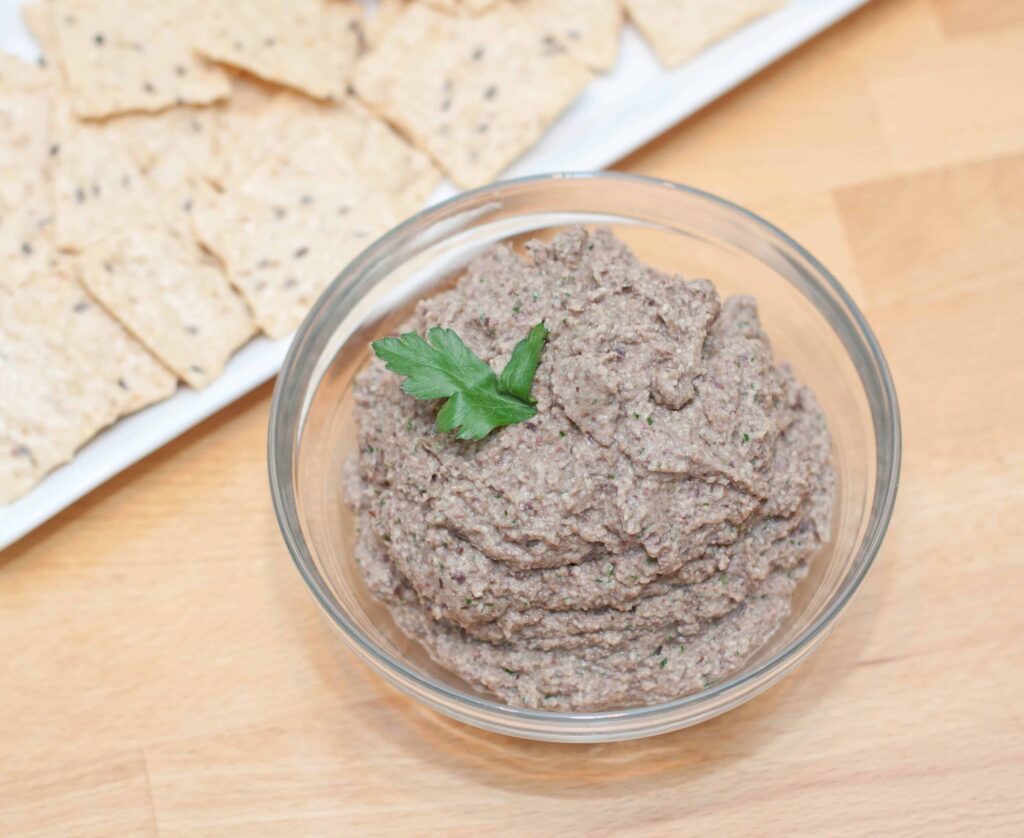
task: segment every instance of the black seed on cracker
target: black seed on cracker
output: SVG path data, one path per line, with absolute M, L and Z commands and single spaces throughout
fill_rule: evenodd
M 13 456 L 28 458 L 34 465 L 36 461 L 29 447 L 23 444 L 19 444 L 12 447 L 11 452 Z
M 199 333 L 199 329 L 196 325 L 192 324 L 187 324 L 184 328 L 185 332 L 191 335 L 196 335 Z
M 148 93 L 152 94 L 156 94 L 156 89 L 151 82 L 148 81 L 143 84 L 143 90 Z
M 272 209 L 273 214 L 275 219 L 281 219 L 285 217 L 286 211 L 284 207 L 278 206 L 274 206 Z
M 488 100 L 493 100 L 497 94 L 498 90 L 497 85 L 490 85 L 484 89 L 483 94 L 484 98 Z
M 80 187 L 75 190 L 75 198 L 76 202 L 80 204 L 85 202 L 86 198 L 85 191 Z
M 28 256 L 32 254 L 33 250 L 31 244 L 27 242 L 23 242 L 21 245 L 21 250 L 24 255 Z
M 129 389 L 127 381 L 122 377 L 117 378 L 117 385 L 122 389 L 127 390 Z
M 300 205 L 309 205 L 313 203 L 314 199 L 312 195 L 305 194 L 300 197 Z
M 485 51 L 485 47 L 481 46 L 475 49 L 471 55 L 472 60 L 476 61 L 480 61 L 484 57 Z
M 73 311 L 77 313 L 81 313 L 86 311 L 91 307 L 88 301 L 83 299 L 76 302 L 73 307 Z
M 309 251 L 308 247 L 303 246 L 297 249 L 294 253 L 294 258 L 299 259 L 303 258 L 307 255 Z
M 96 33 L 93 38 L 94 43 L 98 46 L 102 46 L 105 42 L 105 39 L 102 33 Z
M 556 39 L 550 35 L 543 36 L 542 43 L 543 51 L 545 55 L 551 55 L 565 52 L 565 47 Z

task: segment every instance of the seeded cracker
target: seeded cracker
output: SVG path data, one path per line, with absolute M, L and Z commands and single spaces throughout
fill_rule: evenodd
M 729 34 L 751 20 L 784 5 L 785 0 L 685 0 L 622 0 L 628 13 L 639 29 L 650 42 L 662 63 L 669 68 L 683 63 L 709 44 Z
M 523 153 L 585 86 L 591 76 L 585 67 L 567 53 L 561 42 L 540 33 L 516 9 L 503 5 L 477 17 L 448 15 L 418 4 L 409 8 L 385 34 L 380 44 L 356 66 L 355 85 L 360 97 L 425 148 L 460 185 L 468 188 L 487 182 Z
M 320 99 L 337 99 L 344 95 L 352 67 L 364 44 L 360 6 L 356 3 L 327 0 L 210 0 L 203 5 L 205 9 L 195 43 L 197 50 L 209 58 L 247 71 L 263 79 L 290 87 Z
M 88 248 L 78 260 L 79 275 L 89 291 L 153 352 L 191 386 L 201 388 L 218 376 L 229 356 L 253 334 L 253 325 L 245 304 L 231 289 L 216 263 L 191 241 L 159 226 L 137 225 L 111 235 Z
M 364 26 L 369 46 L 375 45 L 405 9 L 406 4 L 405 0 L 377 0 L 373 15 L 365 22 Z
M 80 122 L 75 119 L 66 103 L 58 101 L 55 105 L 53 117 L 54 143 L 58 150 L 55 158 L 54 183 L 56 240 L 59 247 L 78 251 L 111 231 L 129 228 L 147 211 L 150 196 L 139 166 L 126 149 L 109 141 L 102 127 Z
M 52 203 L 47 172 L 50 158 L 49 106 L 45 97 L 52 78 L 46 69 L 0 54 L 0 266 L 0 286 L 14 287 L 32 275 L 47 271 L 52 248 L 47 229 L 52 224 Z
M 595 71 L 607 71 L 613 67 L 617 59 L 622 18 L 622 12 L 619 0 L 518 0 L 517 6 L 537 28 L 563 42 L 574 55 Z
M 382 194 L 392 200 L 399 216 L 409 215 L 421 208 L 440 180 L 440 173 L 427 155 L 410 144 L 352 97 L 346 97 L 340 104 L 322 104 L 286 91 L 269 92 L 254 89 L 251 83 L 238 84 L 223 118 L 219 154 L 206 175 L 229 191 L 256 171 L 271 171 L 283 177 L 288 173 L 305 176 L 330 171 L 341 177 L 354 173 L 374 183 Z M 330 159 L 332 168 L 326 170 L 324 161 Z
M 0 287 L 0 390 L 5 396 L 0 402 L 0 505 L 25 493 L 51 469 L 70 459 L 78 447 L 119 416 L 171 395 L 176 385 L 176 378 L 135 342 L 77 283 L 59 276 L 39 277 L 10 296 Z
M 261 329 L 275 339 L 295 330 L 317 297 L 354 256 L 399 220 L 390 200 L 372 183 L 352 172 L 348 162 L 324 158 L 319 173 L 309 174 L 258 172 L 225 194 L 206 196 L 192 216 L 197 237 L 225 263 L 231 283 L 245 296 Z
M 55 0 L 52 18 L 60 48 L 61 57 L 71 91 L 74 111 L 80 117 L 95 118 L 133 111 L 157 111 L 178 104 L 207 104 L 227 97 L 230 88 L 225 72 L 194 54 L 191 47 L 192 31 L 204 5 L 203 0 Z
M 497 4 L 498 0 L 425 0 L 428 4 L 438 9 L 451 13 L 467 12 L 471 14 L 479 14 Z
M 52 65 L 60 65 L 57 38 L 52 19 L 52 11 L 57 0 L 32 0 L 21 7 L 22 17 L 26 27 L 36 41 L 42 55 L 44 63 L 53 67 L 55 73 L 62 75 L 64 69 Z

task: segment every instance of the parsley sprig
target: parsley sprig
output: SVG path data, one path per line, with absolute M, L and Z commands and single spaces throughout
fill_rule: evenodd
M 457 431 L 459 440 L 481 440 L 496 428 L 528 420 L 536 415 L 535 401 L 529 393 L 549 331 L 542 322 L 534 326 L 528 337 L 518 343 L 499 377 L 489 365 L 472 352 L 453 330 L 437 327 L 431 328 L 426 339 L 415 333 L 406 333 L 396 338 L 384 338 L 371 343 L 374 353 L 385 362 L 387 369 L 405 377 L 402 390 L 418 400 L 448 399 L 437 414 L 437 429 L 441 432 Z

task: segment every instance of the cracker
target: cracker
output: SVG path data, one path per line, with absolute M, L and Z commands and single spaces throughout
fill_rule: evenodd
M 176 383 L 174 376 L 162 367 L 71 280 L 55 276 L 39 277 L 13 294 L 0 290 L 0 390 L 5 396 L 0 402 L 0 504 L 8 503 L 26 492 L 51 469 L 70 459 L 79 446 L 119 416 L 172 394 Z
M 36 323 L 47 321 L 46 335 L 56 339 L 56 345 L 73 349 L 75 356 L 88 362 L 93 377 L 113 393 L 119 415 L 127 414 L 172 395 L 178 379 L 124 329 L 86 290 L 72 275 L 64 257 L 58 257 L 57 265 L 50 275 L 36 277 L 18 292 L 16 308 L 21 318 Z
M 162 361 L 193 387 L 201 388 L 219 375 L 229 356 L 253 334 L 253 323 L 244 303 L 231 288 L 217 264 L 192 241 L 158 225 L 137 224 L 98 241 L 83 252 L 77 262 L 79 276 L 86 288 Z
M 220 110 L 211 108 L 178 107 L 157 114 L 127 115 L 110 120 L 101 125 L 86 127 L 109 136 L 107 142 L 125 149 L 156 190 L 178 186 L 208 170 L 218 148 Z
M 736 30 L 751 20 L 783 6 L 787 0 L 685 0 L 623 0 L 628 14 L 653 47 L 661 63 L 667 67 L 674 67 L 691 58 L 703 48 Z
M 55 225 L 57 246 L 70 250 L 80 250 L 112 231 L 129 228 L 150 212 L 152 190 L 144 179 L 142 170 L 126 149 L 111 141 L 103 126 L 86 124 L 76 120 L 65 103 L 57 103 L 53 117 L 54 143 L 57 149 L 54 173 Z
M 52 76 L 44 69 L 7 56 L 0 56 L 0 266 L 0 285 L 14 287 L 29 277 L 48 270 L 52 248 L 49 232 L 53 216 L 49 176 L 51 155 L 50 112 L 46 96 Z
M 51 77 L 46 68 L 40 63 L 31 63 L 4 52 L 0 52 L 0 90 L 10 90 L 14 89 L 44 93 L 49 87 L 51 83 Z
M 36 41 L 42 55 L 44 64 L 54 66 L 55 72 L 62 73 L 59 64 L 59 48 L 55 29 L 53 25 L 52 12 L 56 0 L 32 0 L 21 7 L 22 18 L 28 31 Z
M 98 124 L 77 121 L 59 101 L 54 115 L 53 152 L 56 240 L 61 249 L 80 250 L 111 232 L 132 227 L 142 221 L 155 218 L 166 197 L 206 169 L 215 149 L 215 113 L 187 108 L 181 108 L 155 115 L 129 115 Z
M 56 0 L 52 14 L 62 62 L 71 92 L 74 110 L 79 117 L 96 118 L 134 111 L 158 111 L 177 104 L 206 104 L 225 98 L 231 90 L 224 71 L 194 54 L 191 47 L 192 33 L 204 5 L 201 0 Z
M 195 40 L 196 50 L 209 58 L 249 72 L 263 79 L 290 87 L 320 99 L 337 99 L 343 96 L 353 65 L 365 42 L 360 8 L 357 3 L 332 0 L 208 0 Z
M 285 336 L 298 326 L 317 297 L 354 256 L 399 220 L 390 200 L 370 181 L 365 181 L 346 167 L 334 172 L 306 173 L 259 171 L 227 193 L 208 196 L 200 202 L 193 217 L 195 231 L 202 243 L 220 257 L 234 286 L 245 296 L 261 329 L 274 339 Z
M 359 96 L 427 150 L 459 184 L 468 188 L 491 180 L 527 149 L 582 90 L 590 79 L 590 72 L 557 41 L 536 31 L 521 13 L 505 4 L 477 17 L 448 15 L 419 4 L 410 7 L 385 35 L 380 44 L 358 64 L 354 80 Z
M 398 18 L 404 10 L 406 5 L 406 0 L 378 0 L 372 16 L 363 24 L 369 46 L 371 46 L 379 42 L 385 33 Z
M 215 166 L 206 173 L 226 190 L 238 185 L 255 170 L 271 170 L 279 174 L 311 175 L 323 171 L 345 178 L 353 172 L 374 183 L 382 193 L 392 200 L 399 216 L 419 211 L 440 181 L 440 173 L 427 155 L 410 144 L 352 97 L 346 97 L 340 104 L 321 104 L 285 91 L 270 95 L 243 85 L 224 113 L 219 155 Z
M 615 64 L 618 54 L 622 15 L 620 0 L 519 0 L 518 8 L 539 30 L 556 38 L 566 45 L 573 54 L 591 68 L 600 72 L 610 70 Z
M 499 0 L 424 0 L 430 5 L 440 10 L 450 13 L 460 13 L 479 14 L 496 5 Z

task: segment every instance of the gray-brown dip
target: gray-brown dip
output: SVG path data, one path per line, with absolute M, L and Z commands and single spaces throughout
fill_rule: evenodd
M 792 594 L 818 547 L 829 538 L 834 483 L 827 426 L 812 393 L 774 361 L 752 298 L 720 299 L 712 283 L 666 275 L 640 263 L 610 232 L 577 229 L 529 247 L 526 261 L 501 245 L 474 261 L 455 288 L 422 301 L 402 330 L 424 334 L 432 325 L 451 328 L 494 369 L 502 369 L 517 341 L 542 319 L 551 331 L 532 389 L 539 413 L 530 421 L 498 429 L 481 442 L 461 442 L 435 432 L 436 403 L 416 401 L 400 390 L 401 379 L 375 360 L 356 380 L 359 453 L 350 489 L 358 515 L 357 560 L 371 592 L 387 604 L 401 630 L 419 639 L 439 663 L 511 704 L 553 710 L 590 710 L 645 705 L 674 698 L 718 681 L 768 640 L 789 611 Z

